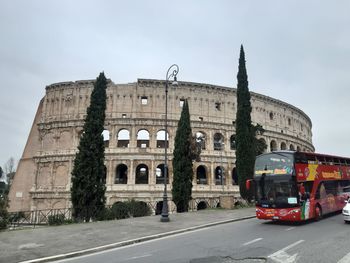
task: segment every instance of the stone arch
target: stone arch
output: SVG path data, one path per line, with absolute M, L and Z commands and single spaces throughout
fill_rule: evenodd
M 123 148 L 127 148 L 129 147 L 130 139 L 130 134 L 129 130 L 123 128 L 119 130 L 117 136 L 117 147 Z
M 197 205 L 197 210 L 203 210 L 208 208 L 208 206 L 206 202 L 204 201 L 200 201 Z
M 159 171 L 157 172 L 156 170 L 156 184 L 164 184 L 165 170 L 165 165 L 163 164 L 159 164 L 156 169 Z M 169 184 L 169 170 L 167 167 L 167 184 Z
M 114 183 L 117 184 L 127 184 L 128 179 L 127 172 L 128 174 L 128 169 L 127 165 L 123 164 L 119 164 L 116 168 L 116 171 Z
M 202 165 L 199 165 L 196 170 L 196 180 L 197 184 L 202 184 L 206 185 L 208 184 L 207 175 L 207 170 L 206 166 Z
M 163 201 L 160 201 L 156 203 L 155 214 L 156 215 L 160 215 L 162 212 L 163 205 Z
M 232 150 L 236 150 L 236 135 L 234 134 L 233 133 L 230 137 L 230 149 Z
M 215 133 L 213 139 L 214 137 L 214 143 L 213 141 L 214 146 L 214 150 L 219 150 L 219 151 L 223 150 L 224 136 L 220 133 Z
M 282 150 L 286 150 L 287 148 L 287 147 L 285 142 L 281 142 L 280 149 Z
M 270 145 L 270 149 L 271 153 L 272 151 L 276 151 L 277 149 L 277 144 L 275 140 L 271 140 Z
M 165 144 L 166 145 L 168 149 L 169 147 L 169 136 L 168 132 L 167 135 L 165 130 L 159 130 L 157 133 L 156 138 L 157 136 L 157 143 L 156 147 L 159 148 L 165 148 Z
M 52 204 L 52 208 L 55 209 L 61 209 L 65 208 L 65 200 L 61 199 L 61 200 L 54 201 Z
M 232 185 L 238 185 L 238 176 L 236 167 L 235 166 L 232 170 Z
M 215 184 L 218 185 L 224 185 L 225 183 L 224 170 L 222 166 L 217 166 L 215 169 Z
M 149 170 L 147 165 L 145 164 L 139 164 L 136 168 L 135 180 L 135 184 L 148 184 L 149 178 Z
M 264 138 L 259 138 L 258 141 L 258 146 L 256 154 L 259 155 L 265 153 L 268 147 L 267 146 L 266 142 Z
M 109 147 L 110 135 L 110 134 L 109 130 L 105 129 L 104 129 L 102 133 L 104 143 L 105 147 Z
M 201 149 L 204 150 L 206 149 L 206 134 L 202 131 L 198 131 L 198 133 L 197 131 L 195 135 L 196 139 L 196 142 L 200 144 L 201 145 Z
M 145 129 L 140 129 L 137 134 L 137 147 L 140 148 L 148 148 L 149 146 L 149 131 Z

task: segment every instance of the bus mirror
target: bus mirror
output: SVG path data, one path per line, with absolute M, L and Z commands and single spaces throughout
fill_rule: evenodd
M 249 190 L 250 190 L 251 184 L 251 179 L 247 179 L 249 180 L 246 180 L 246 189 Z

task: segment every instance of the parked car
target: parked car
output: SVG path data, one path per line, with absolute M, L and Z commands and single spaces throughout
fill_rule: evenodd
M 349 200 L 348 198 L 346 202 L 345 200 L 346 203 L 343 209 L 342 208 L 342 212 L 345 223 L 349 223 L 350 221 L 350 197 Z

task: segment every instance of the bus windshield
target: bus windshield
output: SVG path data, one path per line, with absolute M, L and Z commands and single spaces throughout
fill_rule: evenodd
M 255 174 L 254 178 L 256 183 L 256 198 L 257 204 L 263 207 L 272 207 L 281 208 L 294 207 L 298 205 L 298 194 L 296 180 L 293 167 L 293 154 L 289 153 L 272 153 L 270 154 L 265 154 L 257 157 L 255 165 Z

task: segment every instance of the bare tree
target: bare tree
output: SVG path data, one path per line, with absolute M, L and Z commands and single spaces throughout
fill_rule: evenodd
M 7 180 L 10 181 L 12 180 L 15 173 L 16 167 L 15 163 L 15 159 L 12 157 L 10 157 L 8 161 L 5 163 L 3 171 L 4 172 L 4 176 L 7 177 Z

